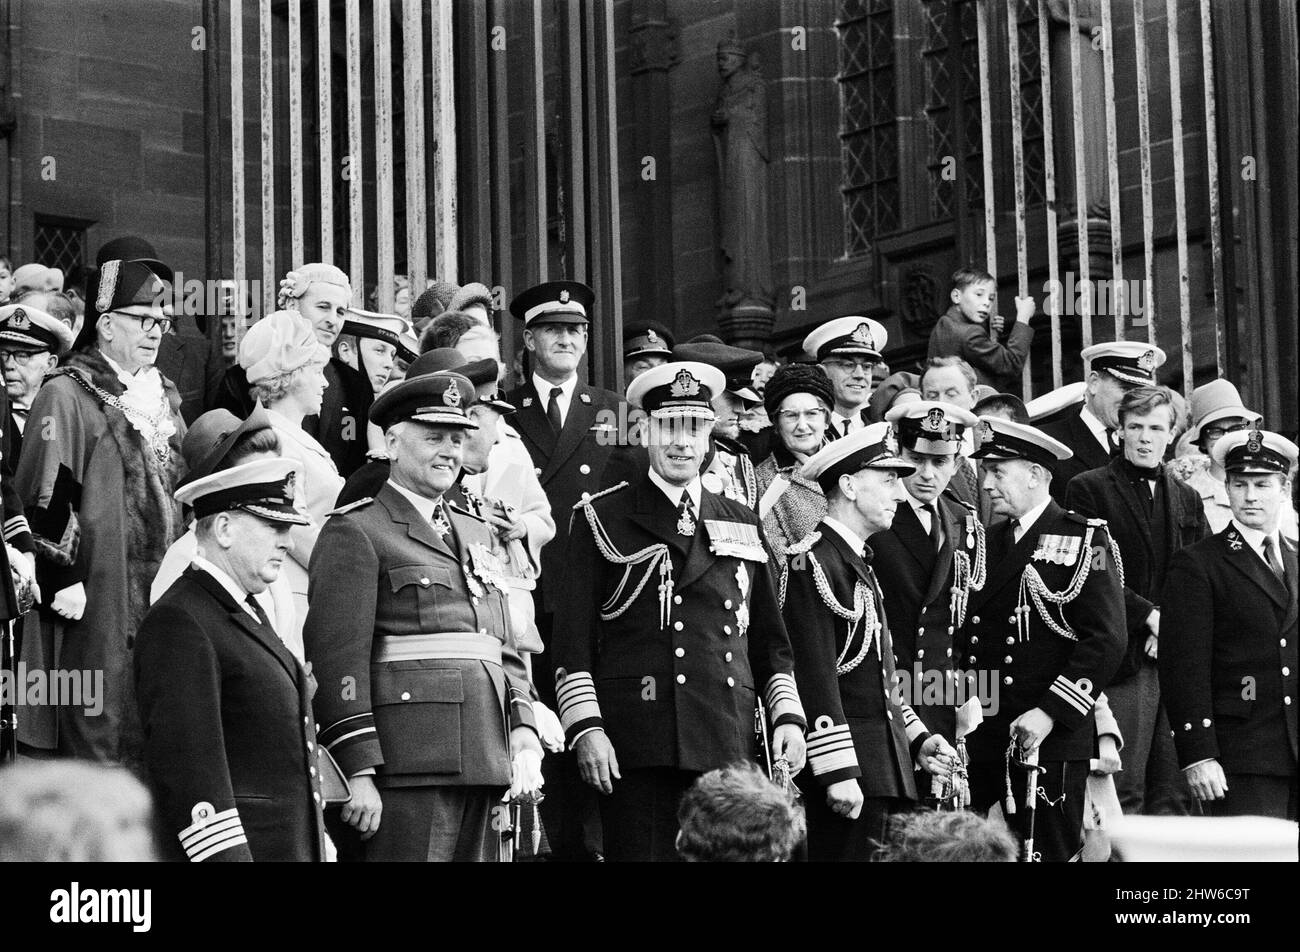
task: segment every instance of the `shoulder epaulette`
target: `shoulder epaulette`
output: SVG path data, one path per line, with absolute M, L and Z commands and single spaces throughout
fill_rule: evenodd
M 954 497 L 956 502 L 957 502 L 972 514 L 978 514 L 977 507 L 973 504 L 961 499 Z
M 1095 528 L 1103 528 L 1107 526 L 1107 522 L 1104 518 L 1088 517 L 1072 510 L 1066 510 L 1065 514 L 1070 519 L 1075 522 Z
M 611 494 L 628 486 L 627 480 L 593 494 L 588 495 L 580 500 L 572 506 L 572 510 L 577 510 L 604 496 Z
M 335 509 L 327 513 L 327 517 L 336 515 L 345 514 L 368 504 L 374 501 L 374 497 L 364 497 Z
M 462 515 L 464 515 L 482 522 L 488 521 L 479 514 L 450 502 L 447 505 L 448 509 Z

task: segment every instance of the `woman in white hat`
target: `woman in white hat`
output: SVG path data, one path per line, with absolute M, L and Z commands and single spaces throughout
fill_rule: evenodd
M 254 324 L 239 343 L 239 363 L 247 375 L 253 399 L 262 401 L 281 446 L 283 456 L 299 462 L 298 505 L 312 515 L 313 524 L 294 527 L 291 534 L 294 546 L 282 570 L 293 592 L 299 630 L 281 637 L 298 639 L 307 611 L 308 566 L 317 536 L 344 483 L 330 455 L 318 441 L 303 430 L 303 418 L 318 414 L 327 385 L 324 369 L 331 356 L 327 348 L 321 344 L 311 322 L 296 311 L 277 311 Z M 363 429 L 365 420 L 358 420 L 356 426 Z

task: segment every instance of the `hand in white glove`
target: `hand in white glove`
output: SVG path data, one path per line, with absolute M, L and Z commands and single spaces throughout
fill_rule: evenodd
M 542 744 L 548 751 L 555 752 L 563 751 L 565 744 L 565 734 L 561 723 L 556 714 L 539 701 L 534 701 L 532 705 L 537 726 L 537 731 Z
M 11 569 L 15 577 L 15 590 L 21 589 L 24 585 L 29 588 L 34 604 L 40 604 L 41 600 L 40 588 L 35 579 L 35 563 L 34 558 L 31 554 L 22 552 L 6 543 L 7 552 Z
M 86 605 L 86 595 L 83 583 L 77 583 L 63 589 L 56 594 L 50 607 L 58 614 L 69 620 L 75 621 L 80 619 L 84 613 Z
M 540 795 L 544 781 L 541 771 L 541 755 L 531 749 L 522 749 L 515 754 L 512 763 L 510 788 L 502 798 L 503 802 L 509 802 L 517 798 L 534 798 Z

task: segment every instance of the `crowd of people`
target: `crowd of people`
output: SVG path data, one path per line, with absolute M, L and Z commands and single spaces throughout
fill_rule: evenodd
M 867 316 L 831 317 L 807 334 L 798 360 L 779 361 L 705 334 L 683 342 L 654 321 L 623 327 L 625 393 L 586 384 L 581 365 L 601 306 L 583 283 L 554 280 L 523 291 L 499 314 L 485 285 L 398 282 L 395 313 L 360 308 L 348 275 L 330 263 L 299 263 L 279 281 L 276 311 L 209 336 L 169 307 L 172 272 L 140 238 L 108 242 L 79 294 L 53 268 L 0 266 L 0 346 L 6 601 L 20 671 L 54 685 L 60 672 L 97 672 L 103 704 L 29 703 L 17 721 L 18 772 L 65 758 L 122 768 L 150 790 L 159 858 L 204 860 L 911 861 L 1105 858 L 1104 825 L 1120 814 L 1296 817 L 1297 525 L 1292 495 L 1298 450 L 1218 379 L 1182 397 L 1157 382 L 1165 353 L 1147 342 L 1102 342 L 1084 350 L 1086 380 L 1026 403 L 1013 393 L 1032 342 L 1035 301 L 1017 297 L 1012 322 L 994 314 L 994 277 L 963 268 L 918 373 L 886 367 L 887 328 Z M 4 833 L 40 845 L 59 824 L 2 811 Z M 521 324 L 522 354 L 501 354 L 496 320 Z M 121 772 L 109 784 L 134 805 L 137 790 Z

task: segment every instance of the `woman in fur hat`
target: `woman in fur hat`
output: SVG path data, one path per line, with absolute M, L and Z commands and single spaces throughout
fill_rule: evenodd
M 764 406 L 773 425 L 772 453 L 755 468 L 759 497 L 759 512 L 765 534 L 773 553 L 778 574 L 788 558 L 788 548 L 811 532 L 826 513 L 826 498 L 816 482 L 800 476 L 797 471 L 825 442 L 826 429 L 834 399 L 831 382 L 820 366 L 812 364 L 790 364 L 778 368 L 765 387 Z

